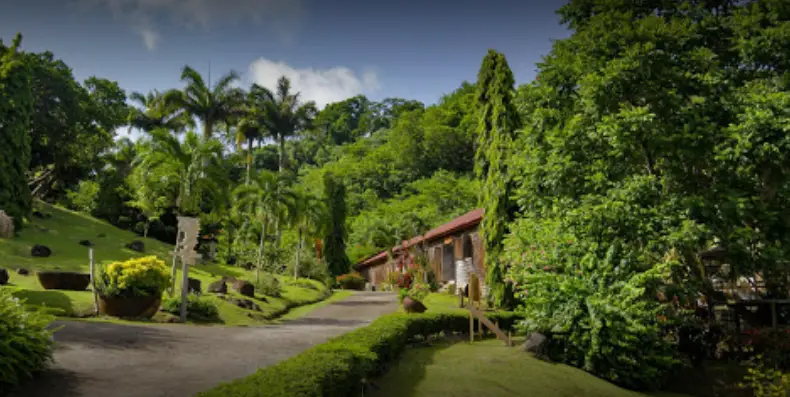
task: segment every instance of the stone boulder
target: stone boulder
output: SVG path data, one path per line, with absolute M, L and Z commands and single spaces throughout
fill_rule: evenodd
M 252 262 L 249 262 L 242 264 L 241 267 L 246 270 L 252 270 L 254 269 L 254 265 Z
M 192 293 L 201 294 L 202 290 L 201 289 L 201 281 L 190 277 L 189 279 L 188 277 L 188 292 Z
M 42 211 L 33 211 L 32 215 L 40 219 L 49 219 L 51 218 L 51 214 L 45 213 L 40 212 Z
M 15 235 L 15 230 L 13 220 L 13 218 L 8 215 L 2 210 L 0 210 L 0 238 L 13 238 Z
M 78 243 L 81 245 L 86 247 L 90 247 L 94 245 L 93 244 L 90 240 L 82 240 Z
M 46 246 L 37 244 L 31 248 L 31 255 L 34 257 L 48 257 L 52 254 L 51 249 Z
M 410 298 L 411 297 L 405 297 L 402 304 L 404 309 L 407 313 L 423 313 L 428 309 L 423 303 Z
M 17 274 L 19 275 L 26 276 L 30 273 L 28 269 L 24 268 L 21 268 L 17 269 Z
M 254 297 L 255 288 L 253 284 L 248 281 L 244 280 L 237 280 L 233 282 L 233 288 L 239 293 L 244 296 L 250 297 Z
M 0 285 L 5 285 L 8 283 L 9 279 L 9 274 L 7 270 L 3 268 L 0 268 Z
M 227 293 L 227 286 L 224 280 L 221 279 L 216 281 L 209 284 L 207 288 L 207 292 L 218 294 L 223 294 Z
M 546 357 L 548 352 L 547 349 L 549 341 L 548 337 L 542 334 L 537 332 L 532 332 L 522 346 L 523 350 L 526 352 L 532 353 L 539 357 Z
M 126 248 L 138 252 L 144 252 L 144 244 L 142 241 L 136 240 L 126 245 Z
M 228 298 L 228 302 L 237 306 L 244 309 L 256 311 L 261 311 L 261 308 L 254 302 L 248 299 Z
M 106 234 L 102 233 L 101 233 L 97 235 L 98 238 L 102 238 L 106 237 Z

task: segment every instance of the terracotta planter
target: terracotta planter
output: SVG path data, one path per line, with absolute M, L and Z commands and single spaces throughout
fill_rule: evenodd
M 424 313 L 427 309 L 424 304 L 409 297 L 405 297 L 402 303 L 404 310 L 408 313 Z
M 43 288 L 47 290 L 67 290 L 82 291 L 86 289 L 90 283 L 90 275 L 86 273 L 52 271 L 51 271 L 47 271 L 43 272 L 37 272 L 38 279 Z
M 126 297 L 107 297 L 99 295 L 98 303 L 100 313 L 115 317 L 138 318 L 150 318 L 154 316 L 158 310 L 161 303 L 161 295 L 148 296 Z

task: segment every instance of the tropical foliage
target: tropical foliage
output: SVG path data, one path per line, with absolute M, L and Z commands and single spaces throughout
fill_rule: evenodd
M 33 374 L 45 368 L 52 358 L 54 344 L 51 330 L 47 328 L 50 318 L 37 311 L 30 311 L 25 307 L 24 302 L 12 296 L 9 290 L 0 289 L 0 333 L 2 337 L 0 345 L 0 395 L 6 395 L 16 387 L 21 381 L 30 379 Z
M 160 295 L 170 284 L 171 277 L 168 269 L 163 261 L 154 256 L 134 258 L 124 262 L 114 262 L 105 266 L 97 280 L 97 289 L 102 296 L 126 297 Z

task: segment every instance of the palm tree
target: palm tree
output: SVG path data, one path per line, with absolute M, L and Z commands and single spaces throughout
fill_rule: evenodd
M 264 139 L 270 133 L 266 126 L 267 122 L 266 117 L 266 111 L 270 98 L 266 95 L 261 93 L 259 86 L 254 85 L 247 97 L 247 100 L 242 108 L 242 114 L 239 122 L 236 127 L 236 143 L 238 148 L 241 149 L 242 144 L 246 142 L 247 146 L 247 164 L 245 184 L 249 184 L 251 170 L 253 143 Z
M 287 185 L 287 178 L 282 174 L 278 174 L 268 171 L 261 171 L 255 177 L 250 184 L 238 186 L 234 193 L 237 199 L 237 207 L 249 209 L 249 216 L 255 216 L 260 223 L 261 229 L 257 258 L 258 262 L 255 279 L 260 280 L 260 272 L 261 263 L 264 253 L 265 243 L 268 233 L 268 226 L 273 223 L 276 233 L 279 233 L 279 226 L 283 224 L 288 214 L 293 212 L 293 194 Z
M 201 75 L 189 66 L 185 66 L 182 71 L 181 80 L 187 84 L 182 90 L 169 90 L 164 97 L 165 103 L 173 106 L 187 115 L 198 119 L 202 124 L 204 138 L 208 139 L 213 137 L 215 126 L 222 122 L 228 122 L 234 117 L 238 115 L 244 99 L 244 94 L 242 90 L 231 86 L 238 79 L 238 75 L 233 71 L 221 77 L 212 87 L 206 83 Z
M 221 164 L 222 156 L 222 145 L 218 141 L 202 138 L 193 132 L 187 132 L 183 143 L 165 130 L 159 129 L 151 132 L 151 139 L 143 147 L 136 160 L 136 165 L 140 166 L 147 173 L 160 175 L 164 179 L 175 186 L 176 194 L 174 203 L 180 215 L 196 215 L 200 210 L 200 205 L 204 199 L 220 199 L 228 179 Z
M 296 195 L 296 201 L 294 206 L 293 221 L 296 226 L 298 235 L 298 244 L 296 252 L 294 272 L 294 278 L 298 278 L 300 263 L 300 254 L 304 244 L 304 239 L 307 234 L 315 236 L 321 235 L 326 217 L 326 211 L 322 201 L 313 195 L 302 193 Z
M 278 80 L 276 92 L 274 93 L 263 87 L 254 84 L 249 95 L 256 98 L 257 103 L 265 104 L 265 124 L 267 128 L 276 138 L 279 144 L 279 171 L 283 170 L 285 166 L 285 140 L 307 129 L 318 110 L 313 101 L 302 103 L 300 99 L 300 93 L 292 93 L 290 81 L 284 76 Z
M 138 128 L 146 132 L 150 132 L 156 129 L 167 129 L 179 133 L 183 131 L 190 122 L 181 115 L 176 115 L 177 109 L 165 103 L 163 94 L 156 90 L 154 90 L 145 95 L 138 92 L 134 92 L 130 94 L 130 98 L 137 103 L 140 107 L 132 107 L 128 117 L 128 121 L 130 128 Z

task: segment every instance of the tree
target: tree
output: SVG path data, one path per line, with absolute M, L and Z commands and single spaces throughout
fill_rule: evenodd
M 143 237 L 147 237 L 151 223 L 159 218 L 173 202 L 172 198 L 173 194 L 168 183 L 167 173 L 171 170 L 165 167 L 155 167 L 151 168 L 139 167 L 129 176 L 132 199 L 127 204 L 139 210 L 145 218 L 143 226 Z
M 266 91 L 257 85 L 253 86 L 242 109 L 241 117 L 236 127 L 236 143 L 239 148 L 243 143 L 247 142 L 247 148 L 246 175 L 245 184 L 249 183 L 250 175 L 254 157 L 253 150 L 253 143 L 256 141 L 262 141 L 266 136 L 276 137 L 274 133 L 267 129 L 267 111 L 271 97 Z
M 257 258 L 258 264 L 256 278 L 260 280 L 259 272 L 266 254 L 265 243 L 268 238 L 268 226 L 274 226 L 276 235 L 280 226 L 284 225 L 288 214 L 293 212 L 294 202 L 294 195 L 288 187 L 288 180 L 285 175 L 264 170 L 257 173 L 251 184 L 238 186 L 234 192 L 236 198 L 237 208 L 247 211 L 248 217 L 255 217 L 258 221 L 261 229 L 260 231 Z M 249 230 L 245 232 L 249 235 Z
M 137 92 L 130 94 L 130 99 L 136 102 L 139 107 L 132 107 L 129 112 L 128 122 L 131 128 L 138 128 L 146 132 L 150 132 L 157 129 L 164 129 L 179 133 L 183 132 L 190 123 L 185 117 L 176 115 L 177 110 L 172 104 L 168 106 L 164 99 L 164 94 L 156 90 L 154 90 L 144 95 Z
M 295 258 L 294 277 L 299 278 L 300 260 L 300 255 L 304 245 L 304 239 L 308 236 L 320 236 L 326 219 L 326 210 L 322 202 L 318 198 L 308 193 L 300 192 L 295 195 L 296 200 L 293 209 L 293 222 L 297 230 L 297 246 Z
M 503 280 L 506 270 L 499 257 L 502 252 L 503 240 L 507 232 L 507 223 L 513 220 L 515 205 L 510 196 L 513 190 L 513 182 L 507 164 L 513 148 L 513 140 L 520 125 L 520 117 L 517 112 L 513 102 L 515 80 L 504 55 L 493 50 L 489 50 L 479 71 L 477 85 L 477 103 L 480 114 L 478 126 L 478 145 L 476 153 L 475 170 L 476 176 L 482 183 L 480 201 L 485 213 L 481 226 L 481 233 L 485 243 L 486 261 L 486 282 L 489 287 L 490 298 L 495 305 L 508 307 L 513 304 L 513 293 L 511 285 Z
M 102 155 L 112 147 L 115 130 L 127 122 L 127 109 L 125 92 L 113 81 L 91 77 L 82 85 L 75 80 L 69 67 L 49 52 L 24 54 L 25 60 L 32 72 L 31 91 L 34 98 L 34 109 L 30 126 L 31 144 L 31 161 L 30 166 L 33 179 L 29 184 L 35 197 L 61 198 L 67 190 L 74 187 L 83 179 L 102 166 Z
M 263 87 L 253 84 L 250 95 L 254 96 L 257 103 L 265 104 L 265 120 L 267 130 L 276 136 L 280 150 L 279 170 L 283 171 L 285 167 L 286 156 L 285 149 L 285 140 L 294 136 L 308 128 L 316 112 L 315 102 L 310 101 L 303 104 L 300 99 L 300 93 L 292 93 L 290 82 L 285 76 L 278 79 L 277 87 L 274 93 Z
M 179 109 L 191 118 L 196 118 L 202 123 L 203 137 L 207 139 L 214 137 L 214 129 L 220 123 L 226 122 L 239 114 L 239 108 L 245 99 L 242 90 L 232 87 L 233 83 L 238 79 L 238 75 L 232 71 L 222 76 L 212 87 L 210 82 L 206 83 L 201 75 L 189 66 L 185 66 L 182 71 L 181 80 L 187 85 L 181 90 L 169 90 L 164 97 L 165 105 Z
M 324 200 L 326 204 L 328 214 L 326 236 L 324 239 L 324 253 L 330 274 L 334 277 L 347 273 L 350 269 L 351 264 L 346 252 L 346 241 L 347 237 L 346 222 L 347 209 L 346 204 L 346 193 L 344 184 L 330 173 L 324 174 Z
M 29 131 L 33 109 L 33 99 L 31 95 L 31 73 L 19 51 L 22 38 L 21 34 L 17 34 L 8 48 L 0 40 L 0 105 L 0 163 L 0 208 L 13 218 L 15 227 L 18 231 L 22 227 L 24 218 L 32 209 L 32 201 L 26 175 L 29 167 L 31 151 Z
M 222 153 L 222 146 L 218 141 L 199 137 L 195 132 L 187 132 L 183 143 L 173 136 L 167 130 L 153 130 L 151 137 L 143 147 L 136 160 L 136 165 L 151 178 L 154 174 L 163 179 L 168 185 L 176 187 L 172 203 L 181 215 L 193 216 L 201 212 L 201 205 L 213 197 L 221 196 L 223 188 L 227 183 L 227 176 L 221 163 Z

